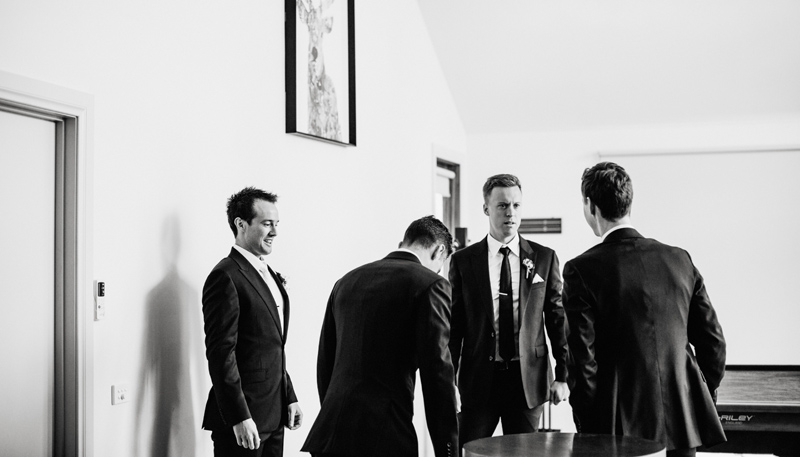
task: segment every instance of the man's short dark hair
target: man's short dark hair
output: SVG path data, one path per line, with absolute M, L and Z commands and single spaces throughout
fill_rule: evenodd
M 416 244 L 426 249 L 439 244 L 444 244 L 446 252 L 448 257 L 452 254 L 454 249 L 452 236 L 444 224 L 433 216 L 427 216 L 420 219 L 413 221 L 406 230 L 402 244 L 406 246 L 410 246 Z
M 237 233 L 236 227 L 234 222 L 237 217 L 242 219 L 250 223 L 255 216 L 254 205 L 257 200 L 264 200 L 273 204 L 277 202 L 278 196 L 274 194 L 252 187 L 247 187 L 234 194 L 227 200 L 227 215 L 229 225 L 235 237 Z
M 497 187 L 513 187 L 515 186 L 522 190 L 521 184 L 519 180 L 516 176 L 509 174 L 500 174 L 489 177 L 486 181 L 483 187 L 483 194 L 484 200 L 488 200 L 489 197 L 493 189 Z
M 581 190 L 583 197 L 591 200 L 592 204 L 599 208 L 604 218 L 612 222 L 616 221 L 629 214 L 633 198 L 633 189 L 631 179 L 624 168 L 612 162 L 601 162 L 592 167 L 585 170 L 582 177 Z

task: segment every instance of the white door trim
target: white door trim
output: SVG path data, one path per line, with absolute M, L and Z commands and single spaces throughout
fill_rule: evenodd
M 54 433 L 54 455 L 58 457 L 93 457 L 93 323 L 92 214 L 92 171 L 91 130 L 93 99 L 90 95 L 10 73 L 0 71 L 0 104 L 3 110 L 54 121 L 57 125 L 56 192 L 58 196 L 57 201 L 56 251 L 64 255 L 56 260 L 56 398 Z

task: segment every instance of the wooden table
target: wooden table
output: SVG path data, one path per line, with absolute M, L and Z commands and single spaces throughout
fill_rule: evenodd
M 536 456 L 559 457 L 633 457 L 666 456 L 666 451 L 664 446 L 657 442 L 639 438 L 608 435 L 581 434 L 546 432 L 499 436 L 472 441 L 464 445 L 464 457 L 523 457 Z

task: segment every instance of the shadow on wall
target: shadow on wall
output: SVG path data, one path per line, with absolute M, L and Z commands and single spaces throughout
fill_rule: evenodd
M 173 214 L 164 221 L 161 240 L 162 258 L 166 273 L 164 278 L 147 294 L 141 368 L 137 398 L 135 456 L 163 457 L 195 456 L 199 428 L 198 413 L 195 409 L 193 392 L 200 388 L 197 384 L 204 374 L 202 323 L 198 292 L 180 277 L 177 266 L 180 249 L 180 225 L 177 216 Z

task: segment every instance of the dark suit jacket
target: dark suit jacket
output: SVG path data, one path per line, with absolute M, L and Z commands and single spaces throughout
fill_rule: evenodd
M 320 339 L 317 369 L 317 378 L 321 409 L 302 449 L 306 452 L 364 456 L 408 457 L 418 455 L 417 439 L 412 422 L 416 372 L 419 367 L 427 423 L 436 456 L 457 455 L 457 426 L 454 375 L 448 347 L 450 311 L 450 286 L 447 280 L 425 268 L 412 253 L 397 251 L 380 260 L 352 270 L 337 282 L 329 298 Z
M 573 361 L 570 365 L 571 396 L 570 401 L 581 432 L 615 434 L 640 437 L 660 441 L 669 449 L 697 447 L 701 444 L 711 445 L 725 440 L 712 397 L 724 374 L 726 347 L 722 331 L 705 289 L 703 279 L 684 250 L 644 238 L 635 230 L 628 228 L 611 232 L 605 241 L 565 264 L 564 302 L 570 327 L 569 344 Z
M 545 338 L 545 326 L 550 339 L 556 364 L 555 380 L 565 382 L 567 377 L 567 347 L 564 310 L 561 301 L 562 284 L 558 259 L 553 250 L 520 237 L 520 323 L 519 344 L 522 381 L 528 408 L 533 408 L 549 400 L 549 389 L 554 378 L 548 355 L 548 348 Z M 449 275 L 453 290 L 453 315 L 451 325 L 451 337 L 449 345 L 457 374 L 458 385 L 463 408 L 482 407 L 490 397 L 491 382 L 494 372 L 493 365 L 496 347 L 495 339 L 493 302 L 489 280 L 487 237 L 480 242 L 458 251 L 452 256 Z M 535 267 L 533 271 L 545 281 L 533 284 L 533 274 L 526 278 L 527 268 L 521 263 L 530 258 Z
M 231 249 L 230 255 L 215 266 L 205 282 L 202 299 L 205 327 L 206 354 L 213 386 L 209 394 L 203 421 L 203 429 L 215 431 L 231 430 L 234 425 L 248 418 L 253 419 L 262 437 L 286 424 L 288 417 L 287 406 L 297 400 L 286 368 L 284 346 L 289 320 L 289 300 L 281 282 L 272 271 L 284 299 L 284 326 L 281 328 L 276 304 L 260 273 L 236 249 Z

